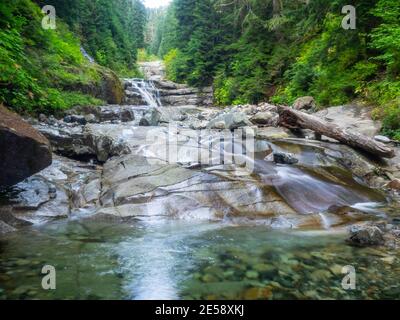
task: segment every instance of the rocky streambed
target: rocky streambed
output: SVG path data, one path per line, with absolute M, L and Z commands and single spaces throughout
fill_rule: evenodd
M 135 299 L 256 299 L 397 298 L 399 293 L 400 257 L 398 248 L 400 216 L 395 183 L 400 176 L 399 149 L 395 146 L 397 157 L 387 161 L 377 159 L 330 140 L 315 140 L 312 131 L 293 132 L 277 126 L 277 110 L 273 105 L 238 106 L 224 110 L 206 106 L 204 92 L 164 81 L 157 66 L 150 66 L 151 82 L 126 80 L 127 101 L 125 105 L 74 109 L 62 119 L 42 117 L 28 121 L 49 140 L 54 151 L 53 165 L 11 188 L 2 190 L 0 196 L 1 225 L 0 252 L 0 298 Z M 316 115 L 371 136 L 376 136 L 380 128 L 363 109 L 348 106 L 328 109 Z M 41 288 L 41 267 L 47 263 L 57 269 L 57 290 L 47 292 Z M 357 290 L 346 290 L 341 286 L 343 266 L 354 265 L 358 278 Z

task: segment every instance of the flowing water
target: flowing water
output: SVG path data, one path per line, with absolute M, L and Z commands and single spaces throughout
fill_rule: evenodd
M 130 88 L 140 94 L 141 98 L 145 101 L 147 106 L 154 107 L 161 107 L 162 105 L 159 91 L 156 87 L 153 81 L 149 80 L 137 79 L 126 79 L 125 81 L 129 84 Z
M 322 167 L 315 152 L 307 154 L 302 149 L 299 166 L 277 165 L 264 160 L 268 152 L 256 152 L 253 178 L 262 185 L 255 191 L 262 196 L 264 187 L 273 187 L 299 215 L 295 219 L 314 217 L 313 213 L 318 212 L 322 227 L 292 229 L 279 222 L 267 227 L 260 221 L 247 225 L 240 220 L 228 216 L 218 221 L 196 219 L 158 218 L 133 220 L 123 223 L 73 218 L 25 228 L 0 238 L 0 299 L 361 299 L 398 298 L 400 293 L 400 253 L 384 248 L 355 248 L 345 243 L 345 230 L 335 225 L 336 218 L 324 213 L 331 205 L 351 206 L 365 212 L 363 219 L 388 218 L 380 206 L 386 206 L 385 196 L 355 181 L 349 173 L 336 167 Z M 41 286 L 42 277 L 41 270 L 44 265 L 54 266 L 56 270 L 56 290 L 44 291 Z M 349 265 L 355 267 L 357 272 L 357 290 L 344 290 L 341 285 L 343 277 L 342 268 Z M 287 150 L 282 146 L 269 143 L 267 148 Z
M 262 227 L 240 227 L 222 223 L 177 221 L 166 221 L 154 223 L 108 224 L 95 222 L 63 221 L 29 229 L 10 235 L 0 241 L 1 258 L 0 263 L 0 297 L 10 299 L 215 299 L 357 299 L 398 298 L 400 291 L 398 284 L 400 267 L 399 253 L 375 248 L 356 248 L 345 245 L 341 234 L 304 231 L 269 231 Z M 57 290 L 47 292 L 41 288 L 41 267 L 47 264 L 53 265 L 57 272 Z M 341 282 L 343 278 L 342 268 L 349 264 L 357 269 L 357 289 L 349 291 L 342 289 Z
M 318 153 L 318 149 L 287 143 L 257 142 L 252 174 L 236 176 L 238 167 L 231 170 L 218 166 L 203 171 L 199 169 L 191 184 L 185 181 L 170 188 L 162 187 L 160 196 L 151 207 L 158 212 L 124 221 L 93 219 L 72 214 L 70 218 L 26 227 L 0 238 L 0 299 L 383 299 L 398 298 L 400 294 L 400 253 L 387 248 L 364 248 L 352 247 L 345 242 L 347 227 L 357 221 L 385 219 L 395 224 L 398 210 L 387 211 L 389 205 L 383 194 L 368 187 L 331 159 Z M 136 153 L 144 157 L 162 159 L 161 133 L 156 143 L 146 145 L 144 140 L 147 130 L 136 128 L 125 138 Z M 152 81 L 132 79 L 129 86 L 137 91 L 149 107 L 161 107 L 160 96 Z M 263 212 L 265 199 L 275 192 L 278 196 L 270 201 L 284 201 L 289 209 L 296 212 L 290 217 L 277 214 L 252 219 L 247 223 L 247 216 L 254 217 Z M 277 165 L 267 159 L 272 150 L 295 153 L 300 162 L 296 165 Z M 41 271 L 44 265 L 54 266 L 56 271 L 56 290 L 43 290 L 41 284 L 43 275 Z M 356 290 L 345 290 L 342 286 L 344 266 L 353 266 L 356 271 Z M 327 213 L 334 206 L 355 208 L 361 211 L 354 216 L 339 216 Z M 181 133 L 179 143 L 188 147 L 186 163 L 193 163 L 192 145 L 199 146 Z M 171 203 L 183 211 L 183 216 L 167 216 L 160 213 Z M 216 219 L 209 208 L 198 206 L 202 200 L 226 214 Z M 7 204 L 7 198 L 0 193 L 0 205 Z M 232 152 L 236 147 L 224 147 L 224 152 Z M 197 185 L 201 191 L 201 195 L 195 193 Z M 247 209 L 235 209 L 240 204 Z M 169 200 L 169 191 L 173 200 Z

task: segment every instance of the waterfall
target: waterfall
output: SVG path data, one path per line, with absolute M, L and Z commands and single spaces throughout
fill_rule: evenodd
M 162 105 L 160 97 L 160 92 L 156 87 L 153 81 L 140 79 L 125 79 L 127 93 L 128 97 L 134 97 L 139 98 L 147 105 L 151 107 L 161 107 Z
M 85 58 L 91 63 L 95 63 L 94 57 L 93 59 L 82 46 L 81 48 L 80 46 L 80 50 L 82 54 L 84 57 Z

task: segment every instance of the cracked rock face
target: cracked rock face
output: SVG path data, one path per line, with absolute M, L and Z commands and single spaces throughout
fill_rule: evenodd
M 98 130 L 100 125 L 93 124 L 89 124 L 85 126 L 66 127 L 68 126 L 46 126 L 42 125 L 36 126 L 38 130 L 50 140 L 54 152 L 67 157 L 83 159 L 93 158 L 100 162 L 105 162 L 111 157 L 129 153 L 129 148 L 123 141 L 114 139 L 108 135 L 102 132 L 102 129 Z
M 66 218 L 78 213 L 82 210 L 89 210 L 97 206 L 100 194 L 100 183 L 101 171 L 94 166 L 83 163 L 58 156 L 54 156 L 54 160 L 51 166 L 2 193 L 8 193 L 8 204 L 5 206 L 0 206 L 0 222 L 6 223 L 16 228 L 32 223 L 40 223 L 62 218 Z M 14 223 L 18 221 L 23 223 Z
M 275 126 L 276 111 L 274 106 L 264 104 L 257 106 L 237 106 L 226 111 L 192 106 L 183 106 L 155 108 L 126 106 L 76 109 L 72 111 L 87 122 L 68 123 L 54 119 L 50 122 L 36 124 L 36 128 L 51 141 L 54 151 L 61 156 L 56 156 L 52 166 L 19 184 L 8 196 L 7 213 L 0 219 L 2 232 L 9 232 L 20 227 L 18 220 L 33 223 L 68 217 L 103 219 L 110 221 L 177 219 L 201 219 L 227 222 L 239 225 L 262 224 L 271 228 L 291 228 L 318 229 L 339 228 L 370 219 L 376 214 L 376 207 L 359 207 L 357 203 L 382 203 L 386 201 L 383 195 L 367 187 L 365 183 L 380 186 L 375 173 L 377 164 L 350 148 L 339 144 L 295 138 L 291 131 Z M 228 153 L 231 147 L 239 147 L 230 138 L 237 138 L 235 131 L 226 131 L 231 135 L 227 144 L 220 141 L 222 129 L 235 129 L 243 126 L 254 130 L 255 141 L 254 154 L 241 154 L 241 159 L 247 159 L 246 163 L 219 161 Z M 168 89 L 183 96 L 192 92 L 177 85 Z M 291 161 L 286 158 L 274 164 L 274 154 L 286 156 L 292 154 Z M 80 160 L 95 160 L 100 166 L 61 157 L 66 156 Z M 86 121 L 87 115 L 91 115 L 92 121 Z M 262 128 L 253 127 L 254 122 L 258 124 Z M 336 205 L 339 210 L 331 210 Z
M 238 217 L 240 212 L 251 212 L 254 218 L 257 214 L 264 216 L 273 215 L 277 213 L 295 213 L 273 190 L 265 190 L 265 193 L 259 193 L 257 182 L 249 183 L 238 181 L 230 181 L 212 173 L 205 173 L 198 170 L 186 169 L 178 165 L 150 163 L 145 157 L 134 155 L 127 156 L 109 161 L 104 167 L 103 182 L 103 191 L 101 197 L 103 208 L 99 209 L 98 213 L 119 216 L 123 218 L 130 216 L 136 217 L 159 216 L 186 219 L 194 218 L 213 219 L 222 219 L 227 216 Z
M 333 205 L 350 206 L 356 202 L 363 202 L 373 199 L 381 200 L 378 195 L 359 185 L 350 177 L 340 176 L 346 170 L 350 169 L 361 177 L 367 176 L 374 168 L 366 159 L 354 157 L 350 148 L 334 144 L 290 138 L 290 133 L 276 128 L 258 130 L 256 135 L 272 140 L 257 140 L 255 147 L 254 169 L 234 164 L 214 162 L 198 163 L 199 159 L 209 153 L 208 145 L 199 144 L 199 131 L 176 126 L 174 131 L 164 127 L 138 127 L 128 123 L 102 123 L 68 127 L 70 134 L 57 146 L 71 148 L 77 145 L 87 149 L 105 162 L 101 169 L 80 162 L 57 157 L 54 165 L 20 185 L 18 195 L 13 206 L 13 216 L 30 221 L 73 216 L 120 221 L 127 219 L 200 219 L 226 221 L 237 224 L 264 224 L 272 228 L 325 228 L 329 226 L 340 226 L 368 217 L 363 211 L 352 216 L 327 212 Z M 266 155 L 272 156 L 274 152 L 293 153 L 299 162 L 290 166 L 284 164 L 277 166 Z M 127 147 L 128 152 L 110 154 L 117 142 Z M 175 160 L 168 158 L 166 144 L 171 148 L 178 150 L 178 156 Z M 209 138 L 202 141 L 213 141 L 213 134 L 220 135 L 218 130 L 208 130 Z M 60 130 L 60 128 L 47 126 L 47 130 Z M 220 150 L 220 145 L 216 144 L 214 150 Z M 351 163 L 342 160 L 351 158 Z

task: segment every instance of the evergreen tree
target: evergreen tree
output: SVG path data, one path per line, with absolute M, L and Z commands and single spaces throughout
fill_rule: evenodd
M 125 72 L 129 69 L 135 69 L 138 48 L 144 47 L 144 29 L 146 21 L 146 10 L 143 4 L 140 0 L 117 0 L 113 1 L 105 0 L 40 0 L 36 1 L 42 6 L 47 5 L 52 5 L 56 7 L 57 16 L 66 21 L 74 32 L 80 35 L 83 47 L 102 65 L 110 67 L 118 71 Z

